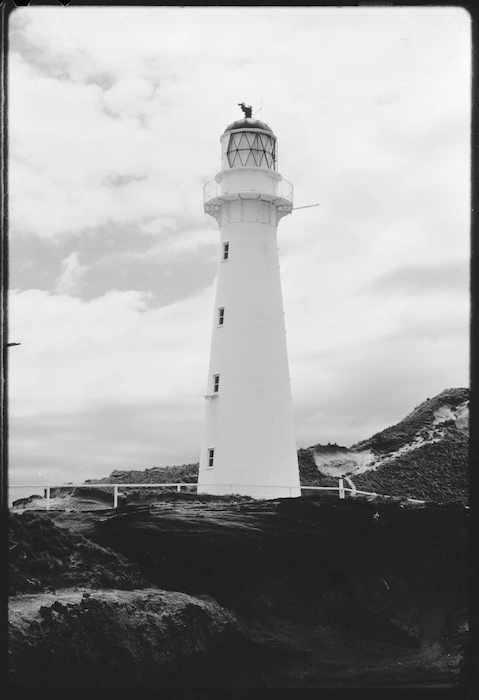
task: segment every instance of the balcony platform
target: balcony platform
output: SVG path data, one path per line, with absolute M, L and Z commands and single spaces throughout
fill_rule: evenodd
M 293 187 L 291 183 L 285 180 L 281 180 L 275 183 L 274 192 L 259 191 L 253 188 L 243 188 L 237 191 L 224 191 L 215 180 L 210 180 L 204 186 L 203 195 L 204 209 L 206 213 L 214 216 L 219 212 L 222 202 L 238 200 L 251 200 L 258 199 L 272 203 L 283 216 L 291 212 L 293 208 Z

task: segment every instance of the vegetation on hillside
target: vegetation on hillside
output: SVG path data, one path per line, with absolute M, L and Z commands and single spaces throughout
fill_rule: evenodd
M 173 483 L 197 483 L 198 477 L 199 463 L 178 466 L 160 467 L 155 467 L 144 470 L 115 470 L 107 477 L 95 480 L 86 480 L 90 484 L 113 483 L 123 484 L 144 483 L 160 484 Z M 320 474 L 315 464 L 313 456 L 313 448 L 298 449 L 298 459 L 300 474 L 300 484 L 305 485 L 330 485 L 337 484 L 337 480 L 331 479 Z M 134 492 L 136 502 L 148 502 L 154 494 L 155 498 L 157 493 L 153 494 L 152 490 L 148 489 L 148 494 L 139 489 Z M 129 489 L 127 494 L 134 495 Z
M 314 452 L 318 446 L 298 449 L 298 460 L 300 476 L 300 485 L 319 486 L 337 486 L 338 480 L 334 478 L 322 475 L 319 471 L 314 460 Z
M 357 489 L 439 502 L 468 501 L 468 435 L 457 429 L 453 420 L 442 424 L 446 431 L 445 437 L 439 442 L 426 444 L 391 460 L 376 469 L 352 476 Z
M 114 470 L 109 477 L 105 477 L 101 479 L 87 480 L 85 483 L 99 484 L 104 483 L 125 483 L 123 484 L 136 483 L 196 483 L 198 479 L 199 463 L 175 466 L 159 467 L 154 467 L 143 470 Z
M 376 453 L 393 452 L 410 443 L 416 434 L 427 430 L 433 423 L 435 411 L 446 404 L 455 408 L 469 399 L 469 388 L 454 388 L 445 390 L 432 399 L 428 399 L 417 407 L 400 422 L 377 433 L 370 438 L 353 445 L 351 449 L 358 450 L 366 450 L 370 449 Z
M 142 576 L 135 565 L 131 564 L 120 554 L 96 544 L 82 536 L 56 526 L 48 516 L 27 512 L 20 514 L 9 514 L 9 594 L 41 592 L 74 586 L 123 589 L 128 590 L 146 585 Z

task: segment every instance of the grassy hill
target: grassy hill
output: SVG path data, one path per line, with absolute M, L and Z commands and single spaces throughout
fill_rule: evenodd
M 465 411 L 469 398 L 469 390 L 465 388 L 456 388 L 443 391 L 437 396 L 422 403 L 400 422 L 353 446 L 354 451 L 372 450 L 379 460 L 377 468 L 353 476 L 354 483 L 358 489 L 441 502 L 468 501 L 468 444 L 469 433 Z
M 468 436 L 458 430 L 452 421 L 444 426 L 446 433 L 443 439 L 439 442 L 422 446 L 411 452 L 395 457 L 374 470 L 368 471 L 353 477 L 357 489 L 439 502 L 468 501 Z
M 100 484 L 101 483 L 122 483 L 126 484 L 135 483 L 196 483 L 198 479 L 199 463 L 185 464 L 177 466 L 158 467 L 154 467 L 143 470 L 114 470 L 109 477 L 93 480 L 88 480 L 84 483 Z
M 136 483 L 196 483 L 198 479 L 199 463 L 176 466 L 160 467 L 154 467 L 144 470 L 114 470 L 109 477 L 93 480 L 88 480 L 84 483 L 98 484 L 105 483 L 131 484 Z M 300 470 L 300 480 L 302 485 L 331 485 L 336 484 L 338 480 L 328 480 L 319 473 L 315 465 L 311 448 L 298 450 L 298 459 Z
M 429 429 L 433 429 L 435 414 L 442 407 L 447 406 L 452 409 L 457 409 L 460 405 L 469 400 L 469 388 L 452 388 L 442 392 L 432 399 L 427 399 L 417 407 L 400 422 L 374 435 L 370 438 L 353 445 L 352 450 L 364 450 L 369 449 L 382 454 L 398 450 L 411 442 L 418 433 L 425 436 Z

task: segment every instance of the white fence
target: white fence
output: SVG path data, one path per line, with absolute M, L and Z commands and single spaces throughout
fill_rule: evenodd
M 94 510 L 116 508 L 123 503 L 128 490 L 155 489 L 163 493 L 174 492 L 196 493 L 198 484 L 194 483 L 132 483 L 128 484 L 118 483 L 110 484 L 100 483 L 48 485 L 9 485 L 9 508 L 15 511 L 22 510 Z M 220 484 L 207 487 L 210 495 L 216 495 L 211 491 L 216 490 L 218 495 L 240 495 L 247 488 L 251 497 L 261 500 L 270 498 L 271 488 L 277 493 L 277 498 L 289 498 L 297 491 L 297 487 L 253 485 Z M 352 497 L 365 496 L 388 499 L 393 497 L 387 495 L 363 491 L 345 487 L 341 477 L 337 486 L 322 487 L 318 486 L 301 485 L 301 496 L 320 491 L 328 491 L 337 492 L 339 499 L 344 499 L 348 492 Z M 149 499 L 147 494 L 143 502 L 153 503 L 158 494 L 152 493 Z M 407 501 L 419 504 L 425 504 L 422 500 L 407 498 Z

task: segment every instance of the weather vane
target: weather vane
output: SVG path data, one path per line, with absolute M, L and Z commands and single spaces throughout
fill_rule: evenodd
M 244 102 L 240 103 L 238 103 L 238 106 L 240 106 L 245 115 L 246 118 L 251 118 L 252 116 L 252 106 L 246 106 Z

